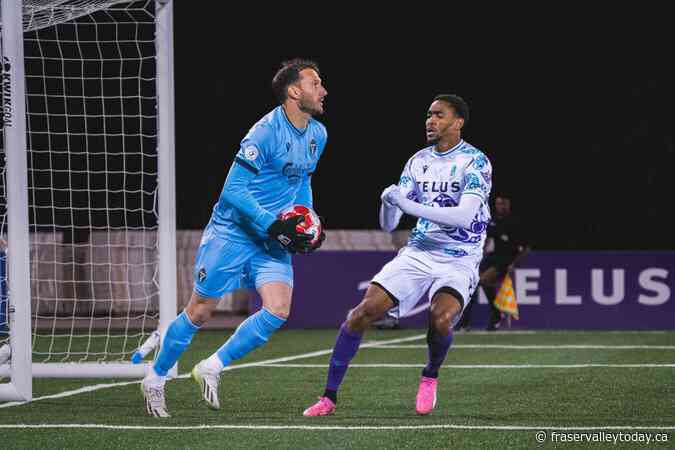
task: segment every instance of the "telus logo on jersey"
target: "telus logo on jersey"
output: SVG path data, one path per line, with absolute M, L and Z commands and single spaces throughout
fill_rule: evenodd
M 421 192 L 448 192 L 450 187 L 450 192 L 456 193 L 460 191 L 460 183 L 456 181 L 451 183 L 446 181 L 445 182 L 435 181 L 427 181 L 421 182 L 417 182 L 418 188 Z

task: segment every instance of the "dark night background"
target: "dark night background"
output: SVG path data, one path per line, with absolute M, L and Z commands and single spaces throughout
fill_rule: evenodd
M 413 17 L 353 16 L 347 20 L 322 16 L 321 21 L 301 20 L 303 10 L 285 12 L 293 20 L 251 21 L 246 14 L 228 15 L 214 4 L 211 15 L 189 6 L 190 2 L 175 2 L 175 55 L 178 228 L 195 230 L 206 225 L 240 140 L 253 124 L 276 105 L 269 85 L 280 61 L 301 55 L 318 61 L 328 93 L 325 116 L 319 118 L 328 128 L 329 140 L 313 182 L 315 208 L 326 217 L 330 229 L 376 229 L 380 191 L 397 180 L 405 161 L 424 145 L 425 112 L 436 93 L 456 93 L 467 99 L 472 113 L 463 137 L 486 153 L 493 163 L 493 193 L 504 192 L 513 198 L 514 212 L 528 224 L 537 249 L 673 249 L 672 171 L 675 161 L 673 86 L 667 29 L 642 19 L 581 23 L 562 21 L 560 25 L 529 22 L 457 27 L 457 20 L 420 20 Z

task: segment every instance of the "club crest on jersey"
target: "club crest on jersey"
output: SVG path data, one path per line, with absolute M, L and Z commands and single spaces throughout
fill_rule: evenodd
M 253 146 L 249 146 L 244 149 L 244 156 L 247 160 L 252 161 L 253 161 L 258 157 L 259 153 L 257 148 Z
M 316 141 L 313 138 L 310 142 L 309 146 L 310 154 L 313 158 L 314 157 L 316 153 L 317 145 Z
M 457 167 L 456 165 L 453 165 L 450 172 L 450 176 L 453 177 L 456 175 L 456 171 Z

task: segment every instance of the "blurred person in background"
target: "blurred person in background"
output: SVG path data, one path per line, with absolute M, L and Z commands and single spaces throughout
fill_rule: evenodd
M 480 276 L 479 283 L 488 299 L 491 311 L 487 331 L 494 331 L 500 327 L 502 318 L 501 312 L 495 305 L 496 295 L 505 276 L 512 271 L 516 263 L 529 252 L 530 247 L 524 237 L 524 232 L 522 224 L 518 218 L 512 214 L 510 197 L 501 193 L 495 199 L 492 218 L 488 225 L 483 258 L 479 267 Z M 472 301 L 468 304 L 460 321 L 456 326 L 456 330 L 462 329 L 466 331 L 470 330 L 471 309 L 478 300 L 478 288 L 473 295 Z

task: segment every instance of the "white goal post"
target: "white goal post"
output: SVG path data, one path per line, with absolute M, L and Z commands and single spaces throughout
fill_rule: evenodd
M 173 47 L 173 0 L 1 0 L 2 130 L 0 161 L 0 237 L 2 290 L 0 298 L 0 401 L 31 400 L 33 377 L 92 378 L 143 377 L 150 363 L 131 364 L 131 356 L 156 329 L 163 333 L 176 315 L 176 240 Z

